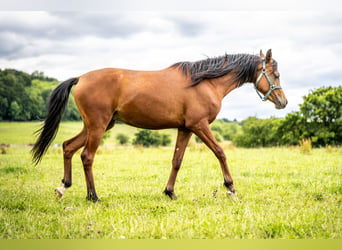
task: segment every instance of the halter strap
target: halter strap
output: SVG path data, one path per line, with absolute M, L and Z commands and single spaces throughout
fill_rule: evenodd
M 263 57 L 262 62 L 262 70 L 255 83 L 255 88 L 257 93 L 262 101 L 266 101 L 271 93 L 272 93 L 272 91 L 277 89 L 281 89 L 281 86 L 278 86 L 273 83 L 268 74 L 266 70 L 266 61 Z M 263 76 L 265 76 L 268 82 L 270 87 L 269 89 L 263 97 L 263 95 L 258 89 L 258 85 Z

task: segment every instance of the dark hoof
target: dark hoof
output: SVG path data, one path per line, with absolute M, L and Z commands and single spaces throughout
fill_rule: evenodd
M 233 199 L 231 200 L 238 201 L 238 199 L 235 188 L 234 187 L 233 182 L 229 183 L 228 182 L 224 182 L 225 187 L 226 185 L 227 191 L 227 196 L 231 198 Z
M 224 182 L 224 186 L 227 188 L 228 192 L 232 193 L 236 193 L 233 183 L 234 182 L 228 183 L 229 182 Z
M 170 196 L 168 197 L 172 200 L 177 200 L 177 196 L 175 195 L 174 191 L 170 191 L 165 188 L 164 193 L 165 195 Z
M 72 184 L 71 181 L 66 181 L 63 179 L 62 178 L 62 183 L 63 183 L 65 188 L 67 188 L 71 187 Z
M 98 195 L 88 194 L 86 198 L 88 201 L 91 201 L 95 203 L 100 202 L 102 201 L 96 196 Z

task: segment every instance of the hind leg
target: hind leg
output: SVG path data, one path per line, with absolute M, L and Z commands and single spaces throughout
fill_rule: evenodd
M 56 194 L 59 198 L 60 197 L 64 194 L 65 190 L 71 186 L 72 184 L 72 158 L 75 152 L 83 146 L 84 146 L 87 138 L 87 130 L 85 126 L 80 133 L 74 137 L 68 140 L 63 143 L 64 171 L 64 176 L 62 180 L 63 185 L 60 187 L 56 189 Z
M 96 202 L 100 201 L 96 193 L 92 168 L 95 155 L 100 143 L 102 137 L 106 130 L 110 130 L 115 124 L 115 120 L 112 114 L 108 112 L 101 117 L 97 116 L 88 116 L 88 126 L 87 139 L 84 150 L 81 154 L 81 159 L 83 164 L 85 175 L 87 190 L 87 199 L 91 201 Z
M 87 188 L 87 199 L 92 201 L 95 202 L 100 201 L 96 193 L 95 189 L 93 173 L 92 168 L 95 155 L 97 149 L 100 143 L 102 136 L 105 131 L 105 129 L 99 128 L 95 129 L 92 129 L 88 131 L 88 135 L 87 142 L 83 151 L 81 154 L 81 157 L 84 168 L 86 182 Z
M 79 134 L 63 143 L 64 163 L 64 177 L 62 180 L 62 182 L 66 188 L 70 187 L 72 184 L 72 158 L 75 152 L 83 146 L 85 145 L 87 137 L 87 129 L 84 127 L 82 131 Z

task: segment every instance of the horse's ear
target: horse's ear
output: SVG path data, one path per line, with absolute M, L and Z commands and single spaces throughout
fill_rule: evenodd
M 266 57 L 266 63 L 272 62 L 272 52 L 270 48 L 267 52 Z
M 260 52 L 260 56 L 261 58 L 265 58 L 265 56 L 262 51 L 261 49 Z

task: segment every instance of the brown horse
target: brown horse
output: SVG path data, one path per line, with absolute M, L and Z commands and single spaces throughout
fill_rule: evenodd
M 55 190 L 57 195 L 62 196 L 65 190 L 72 185 L 72 172 L 71 161 L 74 154 L 77 150 L 84 146 L 81 156 L 86 179 L 87 191 L 87 199 L 95 202 L 99 200 L 95 190 L 92 168 L 94 157 L 104 132 L 112 128 L 117 120 L 139 128 L 154 129 L 177 128 L 178 132 L 172 164 L 171 172 L 164 193 L 172 199 L 177 198 L 174 192 L 174 186 L 177 174 L 180 167 L 186 147 L 192 134 L 196 134 L 213 152 L 219 161 L 228 193 L 235 196 L 235 191 L 232 177 L 228 168 L 224 151 L 217 142 L 211 131 L 209 126 L 215 119 L 221 108 L 221 101 L 229 92 L 247 82 L 254 83 L 258 95 L 264 100 L 269 100 L 275 104 L 276 108 L 285 108 L 287 100 L 280 86 L 277 63 L 272 57 L 271 49 L 265 56 L 260 50 L 260 55 L 237 54 L 205 59 L 201 61 L 177 63 L 163 70 L 157 71 L 136 71 L 110 68 L 89 72 L 77 78 L 70 79 L 60 84 L 52 93 L 49 99 L 47 115 L 43 127 L 39 130 L 40 134 L 32 150 L 34 163 L 38 164 L 55 136 L 72 87 L 75 84 L 74 97 L 85 127 L 79 134 L 63 143 L 64 161 L 64 176 L 62 180 L 63 186 Z

